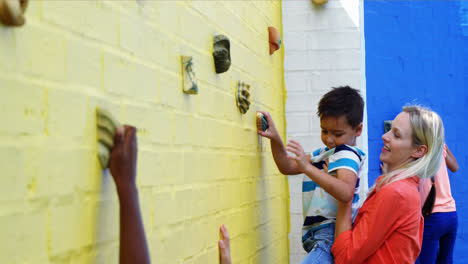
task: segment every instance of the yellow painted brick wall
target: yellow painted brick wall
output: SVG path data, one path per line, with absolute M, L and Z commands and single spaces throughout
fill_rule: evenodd
M 138 182 L 143 217 L 153 263 L 217 263 L 218 227 L 223 223 L 227 225 L 232 238 L 231 244 L 234 263 L 288 263 L 288 190 L 286 177 L 280 175 L 273 162 L 268 141 L 258 139 L 255 126 L 255 109 L 271 111 L 281 134 L 285 135 L 284 126 L 283 51 L 269 55 L 267 26 L 273 25 L 281 31 L 281 1 L 64 1 L 32 0 L 28 8 L 26 25 L 19 28 L 0 27 L 0 263 L 118 263 L 118 205 L 114 184 L 108 171 L 101 172 L 96 154 L 97 150 L 94 111 L 96 106 L 107 108 L 122 122 L 138 126 Z M 232 66 L 228 72 L 218 75 L 214 72 L 212 39 L 214 34 L 226 34 L 231 40 Z M 198 96 L 182 94 L 181 54 L 193 56 L 200 88 Z M 235 106 L 235 85 L 238 80 L 251 84 L 252 104 L 246 115 L 241 115 Z

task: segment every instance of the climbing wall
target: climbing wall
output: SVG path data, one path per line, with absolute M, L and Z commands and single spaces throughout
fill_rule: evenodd
M 281 134 L 285 137 L 283 67 L 283 48 L 270 55 L 268 26 L 275 26 L 281 34 L 281 1 L 58 1 L 31 0 L 25 14 L 26 23 L 19 27 L 0 26 L 0 169 L 0 255 L 3 263 L 118 263 L 118 203 L 113 182 L 108 170 L 102 171 L 97 154 L 97 142 L 95 108 L 100 107 L 111 113 L 120 122 L 138 127 L 138 185 L 144 223 L 153 263 L 217 263 L 218 227 L 224 223 L 230 232 L 233 263 L 288 263 L 288 193 L 287 178 L 277 172 L 270 151 L 269 141 L 258 138 L 255 125 L 256 110 L 270 111 Z M 227 71 L 216 75 L 213 57 L 213 37 L 220 33 L 230 40 L 231 65 Z M 183 93 L 183 85 L 192 85 L 184 71 L 181 56 L 192 57 L 193 71 L 196 75 L 197 93 Z M 236 106 L 237 82 L 249 84 L 249 110 L 243 115 Z

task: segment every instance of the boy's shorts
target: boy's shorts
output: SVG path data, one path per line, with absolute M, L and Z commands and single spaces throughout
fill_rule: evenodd
M 312 232 L 308 233 L 307 237 L 303 238 L 303 247 L 308 253 L 307 257 L 300 264 L 334 264 L 332 253 L 331 255 L 331 248 L 334 241 L 335 223 L 331 223 Z

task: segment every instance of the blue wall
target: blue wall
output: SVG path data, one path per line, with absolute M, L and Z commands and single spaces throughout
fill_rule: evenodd
M 460 168 L 458 172 L 450 174 L 452 193 L 456 201 L 459 220 L 459 226 L 455 252 L 455 263 L 468 263 L 468 187 L 467 168 L 468 156 L 464 148 L 468 143 L 468 72 L 468 1 L 387 1 L 365 0 L 364 10 L 367 95 L 369 147 L 369 184 L 372 185 L 379 174 L 379 154 L 382 147 L 383 121 L 392 119 L 401 111 L 401 107 L 407 103 L 419 103 L 430 107 L 440 114 L 444 122 L 446 133 L 446 142 L 458 161 Z

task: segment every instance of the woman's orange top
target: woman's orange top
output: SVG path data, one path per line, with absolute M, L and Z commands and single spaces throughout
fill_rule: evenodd
M 334 256 L 336 264 L 344 263 L 348 264 L 361 263 L 374 263 L 378 264 L 393 263 L 403 264 L 408 263 L 414 264 L 421 250 L 424 222 L 421 212 L 420 203 L 420 196 L 418 190 L 419 179 L 416 177 L 409 178 L 391 183 L 370 194 L 359 211 L 353 225 L 352 229 L 342 233 L 336 238 L 331 251 Z

